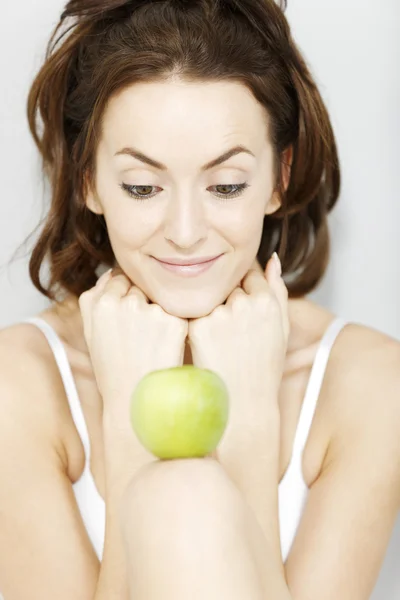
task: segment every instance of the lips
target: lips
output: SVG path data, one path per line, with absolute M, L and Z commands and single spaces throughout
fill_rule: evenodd
M 202 264 L 212 261 L 222 255 L 216 255 L 208 257 L 207 257 L 200 259 L 194 259 L 189 261 L 185 261 L 180 259 L 173 260 L 175 259 L 168 259 L 164 260 L 160 259 L 155 259 L 164 264 L 174 265 L 181 266 L 192 266 Z
M 202 263 L 198 263 L 191 265 L 181 265 L 166 263 L 158 260 L 153 257 L 157 264 L 164 269 L 181 276 L 186 277 L 193 277 L 203 273 L 211 268 L 219 259 L 223 255 L 219 255 L 211 260 Z

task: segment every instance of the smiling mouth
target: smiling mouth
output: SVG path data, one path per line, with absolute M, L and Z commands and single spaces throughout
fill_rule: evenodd
M 218 260 L 222 255 L 220 255 L 209 261 L 201 263 L 190 265 L 179 265 L 167 263 L 160 261 L 156 258 L 152 257 L 158 265 L 167 270 L 178 275 L 188 277 L 193 277 L 205 272 L 209 270 Z

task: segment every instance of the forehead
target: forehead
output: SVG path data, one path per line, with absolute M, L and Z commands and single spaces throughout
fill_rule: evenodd
M 251 91 L 242 84 L 234 82 L 201 82 L 165 81 L 166 82 L 140 83 L 129 86 L 110 99 L 103 116 L 102 133 L 105 141 L 114 144 L 123 145 L 132 140 L 139 140 L 144 143 L 146 136 L 159 143 L 166 139 L 172 142 L 200 140 L 207 139 L 211 146 L 214 139 L 219 148 L 226 141 L 231 140 L 236 136 L 243 136 L 241 142 L 265 143 L 267 135 L 267 116 L 264 108 L 254 97 Z

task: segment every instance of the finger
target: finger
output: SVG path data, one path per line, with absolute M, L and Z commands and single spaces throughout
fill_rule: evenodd
M 91 338 L 91 316 L 92 296 L 88 290 L 79 296 L 78 302 L 82 321 L 84 335 L 85 339 L 88 345 Z
M 101 295 L 105 295 L 110 296 L 116 299 L 121 299 L 126 296 L 131 289 L 134 285 L 130 279 L 120 267 L 113 268 L 112 276 L 104 285 Z
M 280 305 L 284 324 L 285 332 L 288 336 L 290 326 L 288 312 L 288 291 L 284 281 L 280 273 L 281 270 L 280 261 L 276 263 L 274 257 L 271 257 L 266 266 L 266 277 L 268 282 Z
M 145 293 L 140 288 L 135 285 L 132 285 L 125 297 L 126 298 L 135 297 L 139 299 L 137 300 L 143 301 L 147 303 L 150 303 L 149 299 Z
M 253 263 L 251 267 L 252 270 L 256 270 L 257 271 L 263 275 L 264 275 L 264 271 L 259 262 L 257 258 L 256 258 Z
M 130 279 L 125 273 L 120 266 L 113 268 L 113 277 L 106 289 L 107 293 L 115 296 L 121 299 L 131 297 L 135 297 L 144 302 L 149 303 L 149 299 L 145 293 L 137 286 Z
M 102 274 L 98 279 L 95 286 L 89 291 L 103 289 L 104 286 L 106 282 L 110 280 L 112 276 L 113 270 L 111 267 L 110 269 Z
M 269 285 L 265 277 L 264 273 L 254 269 L 250 269 L 246 275 L 242 282 L 242 287 L 245 292 L 250 295 L 254 295 L 260 293 L 264 293 L 269 290 Z
M 233 307 L 232 306 L 236 299 L 242 296 L 247 296 L 241 287 L 236 287 L 229 296 L 225 302 L 225 306 Z
M 112 276 L 112 269 L 110 269 L 99 277 L 95 286 L 84 292 L 79 296 L 78 302 L 83 324 L 84 334 L 87 343 L 90 344 L 91 334 L 91 320 L 93 304 L 97 295 L 101 293 L 105 286 Z

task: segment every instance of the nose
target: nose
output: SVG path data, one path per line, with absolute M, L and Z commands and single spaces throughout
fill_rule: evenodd
M 188 198 L 187 195 L 180 194 L 170 201 L 167 211 L 164 228 L 164 234 L 166 238 L 180 248 L 189 248 L 193 247 L 207 236 L 207 221 L 203 204 L 199 199 L 193 198 Z

